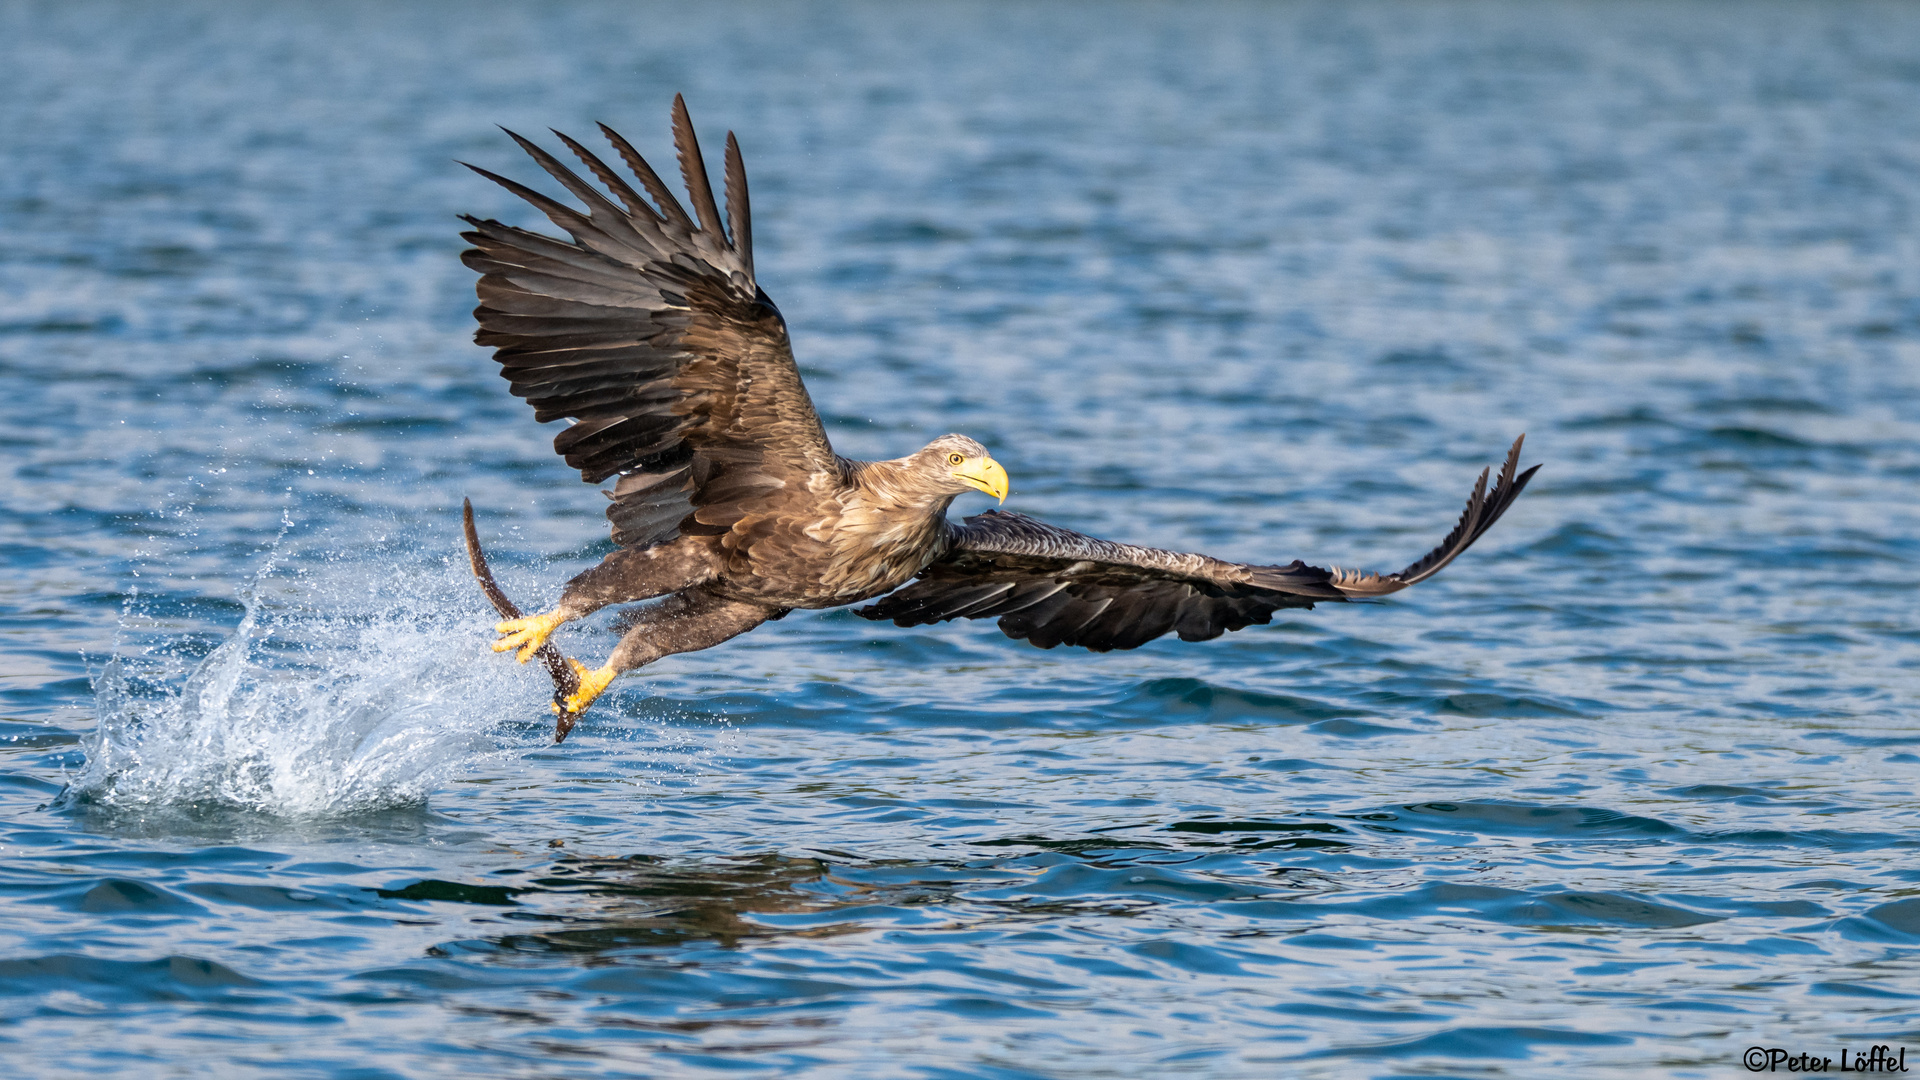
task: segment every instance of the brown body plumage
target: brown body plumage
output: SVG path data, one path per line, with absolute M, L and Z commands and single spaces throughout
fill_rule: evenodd
M 954 497 L 975 488 L 1005 499 L 1007 474 L 976 441 L 950 434 L 901 459 L 860 463 L 835 456 L 797 370 L 783 318 L 754 280 L 747 187 L 737 143 L 729 134 L 724 158 L 728 221 L 723 224 L 683 102 L 675 98 L 674 137 L 694 213 L 689 214 L 643 158 L 612 129 L 601 129 L 652 202 L 581 144 L 558 136 L 620 205 L 535 145 L 508 132 L 533 159 L 587 206 L 583 213 L 481 168 L 476 170 L 527 200 L 572 237 L 571 242 L 471 217 L 466 264 L 480 272 L 477 343 L 492 346 L 514 393 L 529 400 L 538 420 L 570 419 L 554 446 L 588 483 L 612 482 L 608 515 L 619 550 L 569 583 L 553 612 L 501 622 L 497 647 L 531 658 L 557 626 L 612 604 L 667 598 L 635 615 L 606 665 L 594 670 L 569 660 L 580 684 L 555 695 L 564 720 L 586 708 L 615 675 L 671 654 L 707 648 L 796 608 L 833 607 L 885 596 L 859 614 L 907 626 L 953 618 L 997 617 L 1006 632 L 1044 647 L 1132 648 L 1170 631 L 1194 641 L 1269 620 L 1275 610 L 1391 593 L 1438 572 L 1497 520 L 1536 471 L 1517 472 L 1518 439 L 1491 491 L 1484 472 L 1456 528 L 1437 549 L 1398 574 L 1378 575 L 1305 565 L 1253 566 L 1093 539 L 1013 513 L 988 512 L 955 527 L 945 515 Z

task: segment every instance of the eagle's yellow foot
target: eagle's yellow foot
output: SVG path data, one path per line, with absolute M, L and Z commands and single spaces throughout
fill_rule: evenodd
M 515 649 L 519 650 L 516 658 L 519 663 L 527 663 L 546 642 L 552 632 L 566 620 L 557 611 L 498 622 L 495 628 L 503 636 L 490 647 L 496 652 L 504 652 Z
M 619 671 L 610 665 L 597 669 L 590 669 L 576 659 L 567 658 L 580 683 L 577 690 L 552 706 L 556 714 L 574 716 L 584 712 L 605 690 Z

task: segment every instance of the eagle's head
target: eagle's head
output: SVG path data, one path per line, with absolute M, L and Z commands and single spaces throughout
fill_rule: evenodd
M 1009 488 L 1009 478 L 1005 469 L 990 456 L 982 444 L 965 436 L 950 433 L 937 439 L 906 459 L 907 466 L 930 486 L 944 494 L 959 494 L 968 489 L 980 490 L 1004 502 Z

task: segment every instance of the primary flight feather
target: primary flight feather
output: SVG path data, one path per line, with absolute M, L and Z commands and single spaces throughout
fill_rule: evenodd
M 539 421 L 568 420 L 554 447 L 590 484 L 613 480 L 607 513 L 618 550 L 567 584 L 554 610 L 500 622 L 496 651 L 517 650 L 521 662 L 543 653 L 554 629 L 608 605 L 666 598 L 638 613 L 604 665 L 594 669 L 568 658 L 574 679 L 556 677 L 561 736 L 618 674 L 673 654 L 708 648 L 798 608 L 827 608 L 880 598 L 857 614 L 907 627 L 956 618 L 997 618 L 1005 633 L 1046 648 L 1131 649 L 1171 631 L 1192 642 L 1269 621 L 1274 610 L 1385 595 L 1430 577 L 1463 552 L 1505 512 L 1539 467 L 1516 472 L 1523 438 L 1516 439 L 1491 489 L 1483 472 L 1455 528 L 1438 547 L 1397 574 L 1375 574 L 1306 565 L 1248 565 L 1091 538 L 1017 513 L 990 511 L 954 526 L 945 514 L 955 496 L 976 489 L 1005 500 L 1008 475 L 979 442 L 949 434 L 902 458 L 864 463 L 836 456 L 800 377 L 783 317 L 755 280 L 746 178 L 736 140 L 726 137 L 723 222 L 683 100 L 675 97 L 672 132 L 692 215 L 629 143 L 603 124 L 600 130 L 652 203 L 606 162 L 567 135 L 554 133 L 613 199 L 528 139 L 507 134 L 585 207 L 584 213 L 488 170 L 468 166 L 537 207 L 571 242 L 471 216 L 464 262 L 479 273 L 476 343 L 492 347 L 514 394 L 527 399 Z M 485 569 L 470 532 L 477 573 Z

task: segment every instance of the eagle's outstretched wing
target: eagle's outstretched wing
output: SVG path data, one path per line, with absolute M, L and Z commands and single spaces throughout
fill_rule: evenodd
M 571 138 L 555 133 L 621 203 L 619 207 L 545 151 L 508 131 L 535 161 L 587 206 L 584 214 L 492 172 L 469 166 L 532 204 L 573 238 L 570 243 L 493 221 L 467 217 L 465 264 L 480 272 L 477 343 L 492 346 L 515 395 L 527 398 L 541 421 L 565 418 L 575 422 L 555 438 L 555 449 L 592 484 L 618 474 L 608 514 L 618 544 L 648 546 L 687 532 L 723 533 L 753 507 L 784 488 L 805 489 L 807 477 L 838 470 L 830 444 L 801 380 L 782 316 L 754 281 L 748 192 L 737 143 L 729 132 L 725 160 L 725 191 L 731 237 L 723 224 L 684 103 L 676 96 L 673 129 L 682 172 L 697 218 L 691 217 L 633 147 L 604 124 L 601 130 L 657 205 L 651 207 L 620 175 Z
M 913 582 L 856 613 L 871 619 L 890 619 L 900 626 L 922 625 L 955 618 L 999 618 L 1003 632 L 1047 649 L 1065 643 L 1098 651 L 1135 648 L 1170 631 L 1189 641 L 1206 640 L 1249 625 L 1269 623 L 1275 610 L 1312 607 L 1315 602 L 1384 596 L 1432 576 L 1463 552 L 1505 512 L 1540 466 L 1515 474 L 1524 436 L 1516 440 L 1491 491 L 1484 470 L 1456 527 L 1439 546 L 1403 570 L 1390 575 L 1316 567 L 1297 561 L 1281 567 L 1230 563 L 1203 556 L 1120 544 L 1081 535 L 1016 513 L 992 511 L 965 520 L 946 553 Z

